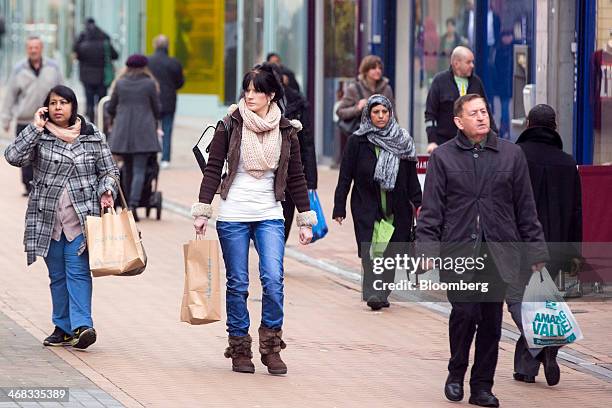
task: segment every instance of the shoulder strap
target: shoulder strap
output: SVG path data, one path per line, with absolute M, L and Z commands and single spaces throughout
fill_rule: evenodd
M 360 100 L 364 98 L 362 90 L 360 85 L 359 84 L 359 80 L 355 81 L 355 85 L 358 93 L 359 99 Z

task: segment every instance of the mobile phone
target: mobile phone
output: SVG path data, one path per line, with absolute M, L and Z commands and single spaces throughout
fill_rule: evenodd
M 44 112 L 40 115 L 43 120 L 47 120 L 49 119 L 49 115 L 47 111 Z

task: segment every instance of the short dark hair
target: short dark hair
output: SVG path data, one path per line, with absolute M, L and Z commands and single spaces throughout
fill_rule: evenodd
M 486 102 L 485 99 L 481 95 L 472 93 L 473 94 L 467 94 L 457 99 L 454 104 L 453 114 L 456 117 L 460 116 L 463 111 L 463 106 L 467 103 L 471 101 L 476 99 L 480 99 L 484 101 L 486 106 Z M 488 106 L 487 109 L 488 111 Z
M 275 102 L 281 99 L 284 95 L 284 90 L 282 85 L 282 81 L 278 72 L 274 65 L 269 63 L 266 63 L 257 65 L 244 75 L 242 85 L 242 89 L 245 93 L 252 81 L 254 88 L 257 92 L 262 92 L 268 95 L 275 94 L 271 102 Z
M 446 19 L 446 25 L 450 24 L 449 23 L 453 25 L 454 26 L 456 26 L 456 22 L 454 18 L 452 17 L 450 17 Z
M 55 94 L 67 100 L 71 105 L 71 115 L 69 119 L 69 126 L 73 126 L 76 122 L 77 117 L 78 113 L 78 104 L 76 96 L 73 90 L 67 86 L 61 85 L 57 85 L 49 91 L 46 97 L 44 102 L 44 106 L 48 108 L 50 102 L 51 94 Z M 49 119 L 54 123 L 51 117 Z
M 280 55 L 278 53 L 274 52 L 271 52 L 267 54 L 266 58 L 266 62 L 269 62 L 271 58 L 276 57 L 278 57 L 280 60 Z

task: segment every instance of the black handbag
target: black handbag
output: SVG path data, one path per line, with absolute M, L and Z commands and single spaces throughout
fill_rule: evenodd
M 203 174 L 206 168 L 212 142 L 212 137 L 206 146 L 203 153 L 200 147 L 201 141 L 210 129 L 214 129 L 213 136 L 219 126 L 223 126 L 225 133 L 226 137 L 229 141 L 232 129 L 231 128 L 231 124 L 226 123 L 226 118 L 218 121 L 215 126 L 209 125 L 205 128 L 197 142 L 192 149 L 192 151 L 201 170 Z M 227 119 L 227 121 L 231 121 L 231 119 Z
M 338 122 L 338 126 L 340 130 L 344 133 L 348 135 L 352 135 L 355 131 L 359 129 L 360 124 L 361 120 L 361 114 L 353 118 L 344 120 L 340 119 Z M 364 98 L 361 87 L 358 82 L 354 82 L 356 88 L 358 93 L 359 98 L 358 101 Z
M 213 137 L 220 125 L 224 127 L 224 131 L 228 146 L 229 148 L 229 142 L 232 130 L 231 123 L 231 118 L 227 116 L 221 120 L 219 120 L 215 126 L 211 125 L 207 126 L 202 133 L 198 141 L 192 149 L 192 151 L 201 170 L 202 174 L 204 174 L 207 164 L 212 142 L 212 138 L 205 147 L 203 152 L 199 145 L 204 137 L 210 129 L 214 129 Z M 227 175 L 228 162 L 226 157 L 223 168 L 224 170 L 221 178 L 224 179 Z M 219 193 L 220 185 L 216 192 Z

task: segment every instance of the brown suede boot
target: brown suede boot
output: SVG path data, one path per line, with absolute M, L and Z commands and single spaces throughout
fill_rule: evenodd
M 270 374 L 287 374 L 287 367 L 280 357 L 280 351 L 286 348 L 286 344 L 282 339 L 282 330 L 280 329 L 274 330 L 263 327 L 259 327 L 259 348 L 261 355 L 261 361 L 267 367 Z
M 251 360 L 253 356 L 251 349 L 252 340 L 251 336 L 247 334 L 246 336 L 229 336 L 228 341 L 229 345 L 224 352 L 224 357 L 232 359 L 232 370 L 236 372 L 247 373 L 255 373 L 255 367 Z

